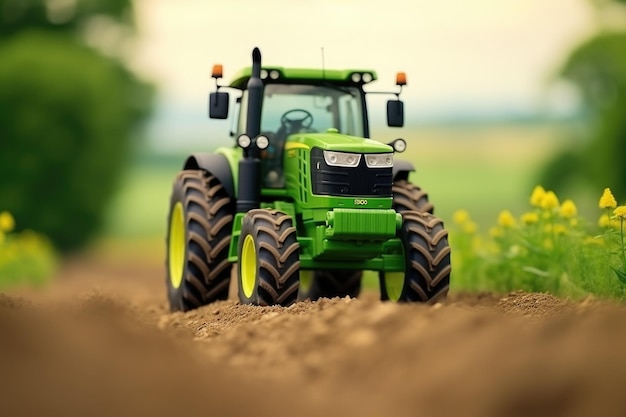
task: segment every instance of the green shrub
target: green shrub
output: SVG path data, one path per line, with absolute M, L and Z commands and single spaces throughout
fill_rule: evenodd
M 15 225 L 12 215 L 6 211 L 0 213 L 0 290 L 10 287 L 27 284 L 34 285 L 41 285 L 51 276 L 56 266 L 56 255 L 49 241 L 40 234 L 28 230 L 20 233 L 12 233 Z
M 0 152 L 0 209 L 11 211 L 20 227 L 38 231 L 50 237 L 59 249 L 68 250 L 80 247 L 96 233 L 101 225 L 104 212 L 118 183 L 129 152 L 133 130 L 146 115 L 151 101 L 151 89 L 140 82 L 119 63 L 69 39 L 68 35 L 33 31 L 21 33 L 0 44 Z
M 626 30 L 620 32 L 608 31 L 596 35 L 573 50 L 560 70 L 560 76 L 577 87 L 584 102 L 587 126 L 580 134 L 584 142 L 576 141 L 550 161 L 539 175 L 538 182 L 560 193 L 585 186 L 596 189 L 607 186 L 619 195 L 626 195 L 626 167 L 622 160 L 626 152 L 626 79 Z M 613 169 L 607 170 L 607 165 Z

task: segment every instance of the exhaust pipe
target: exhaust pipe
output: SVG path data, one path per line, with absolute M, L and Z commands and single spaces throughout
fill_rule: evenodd
M 256 145 L 256 138 L 260 135 L 261 114 L 263 99 L 263 92 L 264 88 L 263 83 L 260 77 L 261 67 L 261 53 L 259 48 L 255 47 L 252 52 L 252 67 L 251 76 L 247 84 L 248 96 L 248 100 L 246 134 L 253 142 L 250 147 L 244 150 L 244 157 L 239 162 L 239 173 L 238 186 L 239 194 L 237 202 L 237 212 L 245 212 L 260 207 L 261 173 L 260 151 Z

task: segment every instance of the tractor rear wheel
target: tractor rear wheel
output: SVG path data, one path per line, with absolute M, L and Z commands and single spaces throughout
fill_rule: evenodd
M 170 309 L 174 311 L 188 311 L 217 300 L 222 300 L 228 298 L 231 265 L 228 261 L 228 251 L 231 235 L 233 216 L 233 206 L 230 198 L 217 178 L 202 170 L 186 170 L 179 173 L 174 182 L 168 219 L 166 274 L 166 283 Z
M 416 211 L 432 213 L 434 212 L 434 206 L 429 202 L 427 193 L 407 180 L 394 181 L 392 188 L 393 198 L 393 207 L 397 212 L 410 211 Z
M 360 293 L 361 289 L 361 284 L 363 273 L 361 270 L 320 270 L 314 272 L 311 284 L 310 289 L 300 296 L 301 299 L 309 299 L 313 301 L 323 297 L 328 298 L 348 296 L 355 299 Z
M 247 212 L 243 220 L 239 243 L 238 254 L 239 258 L 238 269 L 239 298 L 241 303 L 266 306 L 271 305 L 289 306 L 297 300 L 300 268 L 299 251 L 296 229 L 290 216 L 278 210 L 255 209 Z
M 450 274 L 451 270 L 450 259 L 450 249 L 447 238 L 448 233 L 443 227 L 443 221 L 428 212 L 406 211 L 402 213 L 403 223 L 399 235 L 403 246 L 405 258 L 405 271 L 400 273 L 380 272 L 381 299 L 399 302 L 419 302 L 434 303 L 445 298 L 449 290 Z

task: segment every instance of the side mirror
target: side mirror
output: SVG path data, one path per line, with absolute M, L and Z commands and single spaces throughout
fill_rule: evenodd
M 213 119 L 225 119 L 228 117 L 229 103 L 229 94 L 225 92 L 215 92 L 209 94 L 209 117 Z
M 388 126 L 393 127 L 403 127 L 404 121 L 404 117 L 403 102 L 399 100 L 389 100 L 387 103 L 387 122 Z

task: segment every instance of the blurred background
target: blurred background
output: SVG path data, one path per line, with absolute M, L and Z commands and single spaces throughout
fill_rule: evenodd
M 261 47 L 264 64 L 296 67 L 369 68 L 376 70 L 380 79 L 368 88 L 374 91 L 393 89 L 396 71 L 406 71 L 409 83 L 403 92 L 407 122 L 402 130 L 384 127 L 385 96 L 369 96 L 373 138 L 384 141 L 404 136 L 410 148 L 402 157 L 412 160 L 417 169 L 411 180 L 429 193 L 436 214 L 449 223 L 455 210 L 467 209 L 482 229 L 486 230 L 505 207 L 518 215 L 526 209 L 530 192 L 537 183 L 556 191 L 561 198 L 574 198 L 581 212 L 594 213 L 603 188 L 610 187 L 621 205 L 626 201 L 626 0 L 529 0 L 525 1 L 479 0 L 454 1 L 392 0 L 383 3 L 359 0 L 321 0 L 305 3 L 282 0 L 253 1 L 157 0 L 0 0 L 0 212 L 10 212 L 15 224 L 0 225 L 0 265 L 8 256 L 7 236 L 31 229 L 46 237 L 61 257 L 85 253 L 115 253 L 114 258 L 163 263 L 166 216 L 172 180 L 190 151 L 208 151 L 231 142 L 231 122 L 209 120 L 206 115 L 207 94 L 215 87 L 209 73 L 213 64 L 223 63 L 226 80 L 249 62 L 252 47 Z

